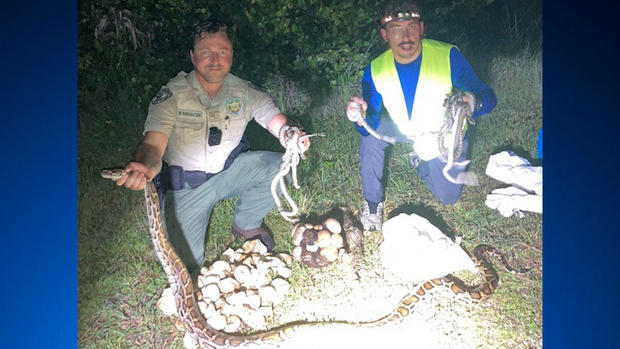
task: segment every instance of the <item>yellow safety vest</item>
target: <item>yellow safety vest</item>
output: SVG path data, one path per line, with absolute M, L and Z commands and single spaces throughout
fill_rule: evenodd
M 382 96 L 384 105 L 395 123 L 403 134 L 414 141 L 414 149 L 422 160 L 430 160 L 440 156 L 438 133 L 443 124 L 444 110 L 443 103 L 447 94 L 452 90 L 450 59 L 450 51 L 454 45 L 430 39 L 422 39 L 422 61 L 412 109 L 411 119 L 408 114 L 404 96 L 397 71 L 392 50 L 389 49 L 371 62 L 371 73 L 376 89 Z

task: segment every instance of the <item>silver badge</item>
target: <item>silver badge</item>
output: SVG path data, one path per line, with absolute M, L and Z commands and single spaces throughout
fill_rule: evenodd
M 173 94 L 168 87 L 163 87 L 158 93 L 151 101 L 152 104 L 158 104 L 170 98 Z

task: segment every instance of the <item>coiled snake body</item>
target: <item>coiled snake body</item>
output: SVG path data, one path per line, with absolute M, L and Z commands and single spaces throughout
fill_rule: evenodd
M 416 303 L 432 288 L 442 285 L 449 287 L 455 293 L 465 293 L 474 301 L 482 301 L 491 295 L 497 286 L 499 279 L 498 275 L 484 256 L 496 250 L 489 245 L 480 245 L 473 251 L 473 257 L 485 276 L 485 280 L 481 285 L 472 287 L 467 286 L 459 280 L 451 276 L 425 282 L 413 293 L 404 297 L 392 312 L 375 321 L 358 323 L 332 322 L 297 323 L 285 325 L 276 329 L 249 335 L 242 335 L 230 334 L 213 329 L 200 311 L 189 272 L 166 236 L 162 221 L 160 206 L 156 186 L 149 180 L 144 190 L 150 235 L 158 258 L 166 274 L 175 298 L 177 314 L 186 329 L 201 348 L 279 347 L 298 330 L 305 327 L 312 327 L 316 328 L 341 325 L 363 328 L 376 327 L 399 321 L 411 314 Z M 122 169 L 102 170 L 101 177 L 116 180 L 125 174 Z
M 449 170 L 455 165 L 464 167 L 468 165 L 470 161 L 466 160 L 461 162 L 456 162 L 462 152 L 463 142 L 463 134 L 465 122 L 474 123 L 471 110 L 468 103 L 463 100 L 464 93 L 456 88 L 451 93 L 447 95 L 444 101 L 445 113 L 443 126 L 439 133 L 439 147 L 443 160 L 447 161 L 442 171 L 446 179 L 455 184 L 478 185 L 477 177 L 471 172 L 459 173 L 456 179 L 449 174 Z

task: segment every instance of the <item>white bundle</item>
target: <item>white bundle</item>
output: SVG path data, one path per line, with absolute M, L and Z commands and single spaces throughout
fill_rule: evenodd
M 542 195 L 542 167 L 534 167 L 525 159 L 509 151 L 504 151 L 497 154 L 490 156 L 486 170 L 486 174 L 491 177 L 502 182 L 515 186 L 529 192 L 533 192 L 537 195 Z
M 509 217 L 516 213 L 518 215 L 522 217 L 523 215 L 522 211 L 542 213 L 542 167 L 534 167 L 525 159 L 509 151 L 503 151 L 490 157 L 486 170 L 486 174 L 491 177 L 498 180 L 512 185 L 511 187 L 495 189 L 486 198 L 485 204 L 492 209 L 497 209 L 504 217 Z
M 458 242 L 454 242 L 426 219 L 415 214 L 401 214 L 384 222 L 383 227 L 384 240 L 380 248 L 380 252 L 383 265 L 394 274 L 410 282 L 418 282 L 441 277 L 454 272 L 464 270 L 476 271 L 475 265 L 471 259 L 460 246 Z

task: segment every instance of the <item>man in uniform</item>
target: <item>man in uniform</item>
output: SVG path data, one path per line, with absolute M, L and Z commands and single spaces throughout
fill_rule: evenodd
M 365 70 L 362 82 L 363 98 L 352 96 L 347 107 L 347 115 L 352 121 L 361 118 L 360 108 L 366 112 L 366 123 L 380 134 L 413 140 L 415 153 L 410 159 L 420 177 L 443 204 L 452 205 L 458 200 L 462 185 L 447 181 L 442 172 L 447 160 L 441 158 L 437 134 L 443 123 L 443 101 L 454 86 L 465 92 L 463 99 L 469 104 L 474 118 L 489 112 L 493 109 L 497 101 L 495 94 L 475 73 L 469 63 L 456 47 L 450 44 L 424 38 L 424 24 L 421 18 L 419 6 L 415 2 L 399 0 L 386 4 L 381 17 L 381 33 L 383 40 L 389 44 L 389 49 L 371 62 Z M 365 230 L 381 230 L 384 188 L 381 182 L 384 170 L 384 154 L 388 143 L 369 134 L 358 121 L 355 127 L 361 135 L 360 154 L 361 176 L 365 200 L 360 217 Z M 465 171 L 465 167 L 455 164 L 449 173 L 454 177 Z M 462 162 L 467 157 L 467 139 L 463 139 L 463 150 L 457 162 Z M 382 105 L 388 110 L 389 116 L 381 118 Z
M 233 47 L 224 22 L 208 21 L 196 27 L 193 36 L 193 46 L 189 53 L 194 70 L 188 74 L 181 72 L 167 83 L 151 101 L 145 126 L 143 142 L 138 146 L 133 160 L 124 168 L 127 175 L 117 180 L 117 185 L 133 190 L 143 190 L 147 179 L 151 179 L 161 172 L 161 183 L 169 190 L 164 200 L 166 229 L 173 245 L 191 273 L 199 270 L 204 258 L 206 230 L 211 212 L 216 202 L 226 198 L 239 197 L 232 225 L 232 232 L 235 236 L 249 239 L 258 237 L 271 251 L 274 247 L 274 240 L 262 226 L 263 219 L 275 204 L 270 188 L 271 181 L 279 171 L 282 154 L 264 151 L 247 151 L 249 146 L 243 135 L 249 121 L 253 119 L 277 138 L 284 147 L 294 139 L 293 135 L 304 135 L 298 128 L 288 125 L 285 117 L 267 94 L 256 89 L 249 83 L 230 73 L 233 56 Z M 308 149 L 310 143 L 306 137 L 303 142 L 304 151 Z

